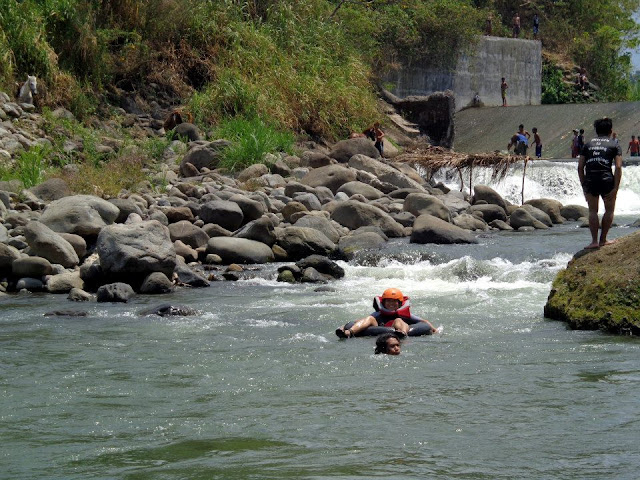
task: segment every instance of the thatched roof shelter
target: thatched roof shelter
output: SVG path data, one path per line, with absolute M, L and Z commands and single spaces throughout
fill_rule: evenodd
M 469 182 L 469 194 L 472 194 L 473 167 L 479 167 L 492 168 L 492 181 L 502 180 L 507 174 L 512 165 L 524 163 L 522 196 L 524 200 L 524 181 L 527 163 L 531 158 L 527 156 L 504 154 L 499 152 L 467 154 L 456 152 L 440 147 L 417 143 L 405 149 L 403 153 L 396 157 L 394 161 L 412 164 L 418 166 L 427 171 L 427 178 L 431 179 L 440 169 L 456 169 L 460 175 L 461 191 L 464 187 L 463 174 L 468 174 Z

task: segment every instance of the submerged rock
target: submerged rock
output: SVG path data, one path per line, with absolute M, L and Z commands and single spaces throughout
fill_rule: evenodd
M 162 304 L 139 312 L 139 315 L 143 315 L 146 316 L 150 315 L 167 316 L 190 316 L 198 314 L 198 311 L 190 307 L 182 305 Z
M 567 322 L 571 328 L 587 330 L 601 329 L 609 332 L 640 335 L 640 256 L 636 255 L 640 247 L 640 231 L 617 240 L 615 244 L 606 246 L 596 250 L 583 250 L 577 253 L 564 270 L 558 273 L 553 283 L 544 311 L 546 317 Z

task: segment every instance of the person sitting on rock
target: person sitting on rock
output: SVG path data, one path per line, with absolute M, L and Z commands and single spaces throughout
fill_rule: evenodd
M 402 335 L 408 335 L 410 329 L 409 324 L 421 322 L 427 323 L 433 332 L 436 333 L 436 328 L 428 321 L 410 313 L 410 306 L 409 297 L 404 296 L 401 291 L 395 288 L 389 288 L 384 291 L 382 295 L 374 298 L 374 307 L 375 311 L 368 316 L 355 322 L 351 328 L 346 330 L 342 326 L 334 331 L 339 338 L 351 338 L 355 336 L 360 332 L 369 327 L 385 326 L 393 328 Z
M 379 336 L 376 340 L 376 345 L 374 351 L 375 354 L 400 355 L 401 351 L 400 347 L 401 347 L 399 339 L 398 334 L 394 333 L 387 333 Z

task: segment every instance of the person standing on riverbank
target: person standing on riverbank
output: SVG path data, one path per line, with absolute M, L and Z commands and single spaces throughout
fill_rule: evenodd
M 372 126 L 363 132 L 367 137 L 371 139 L 375 142 L 375 146 L 378 150 L 381 156 L 383 156 L 384 144 L 383 138 L 385 135 L 383 131 L 381 130 L 379 121 Z
M 539 31 L 539 17 L 537 13 L 535 13 L 533 19 L 533 36 L 534 40 L 537 40 L 538 35 Z
M 520 23 L 520 18 L 519 13 L 515 13 L 513 19 L 513 38 L 519 38 L 521 24 Z
M 578 173 L 589 211 L 589 227 L 592 239 L 591 243 L 584 248 L 593 249 L 614 243 L 607 240 L 607 235 L 613 221 L 616 198 L 622 175 L 622 152 L 619 143 L 611 137 L 612 131 L 612 121 L 608 118 L 595 120 L 594 125 L 597 137 L 586 143 L 581 153 L 578 168 Z M 599 240 L 598 235 L 600 227 L 598 215 L 599 197 L 603 199 L 605 210 L 602 220 Z M 615 173 L 611 170 L 615 164 Z
M 508 85 L 505 79 L 505 77 L 501 77 L 501 88 L 502 106 L 505 107 L 507 106 L 506 97 L 506 92 L 508 88 Z

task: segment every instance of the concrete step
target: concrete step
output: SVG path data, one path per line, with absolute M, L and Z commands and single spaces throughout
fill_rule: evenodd
M 420 134 L 420 132 L 417 125 L 407 120 L 399 114 L 395 113 L 393 114 L 389 114 L 387 115 L 389 119 L 393 124 L 405 134 L 409 136 L 416 136 Z

